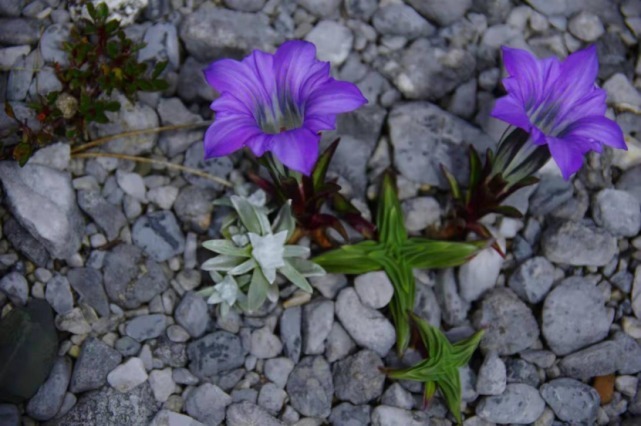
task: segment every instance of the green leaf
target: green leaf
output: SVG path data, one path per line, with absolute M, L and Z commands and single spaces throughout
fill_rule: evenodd
M 295 219 L 292 214 L 291 207 L 291 200 L 288 200 L 280 209 L 275 219 L 272 232 L 275 234 L 283 231 L 287 231 L 287 240 L 289 240 L 293 234 L 296 228 L 296 223 Z
M 202 264 L 200 269 L 207 271 L 217 271 L 226 272 L 232 269 L 241 263 L 245 261 L 245 259 L 240 257 L 236 257 L 224 255 L 220 255 L 213 258 L 209 259 Z
M 391 173 L 388 172 L 384 175 L 378 203 L 377 218 L 377 224 L 379 231 L 379 240 L 387 244 L 401 245 L 407 238 L 407 233 L 404 222 L 403 213 L 398 198 L 395 181 Z
M 157 79 L 163 71 L 164 71 L 168 64 L 168 61 L 161 61 L 156 64 L 153 71 L 151 75 L 152 79 Z
M 313 289 L 305 277 L 294 268 L 288 259 L 285 260 L 285 265 L 277 270 L 291 282 L 304 291 L 309 293 L 313 293 Z
M 258 269 L 257 266 L 257 262 L 252 258 L 251 258 L 240 264 L 228 271 L 228 274 L 233 276 L 236 275 L 243 275 L 255 268 Z
M 234 208 L 238 214 L 240 220 L 247 230 L 250 232 L 260 235 L 270 232 L 270 228 L 268 219 L 264 215 L 257 211 L 256 207 L 245 198 L 233 195 L 235 196 L 231 196 L 231 201 Z
M 523 217 L 523 215 L 519 210 L 514 207 L 506 205 L 501 205 L 503 206 L 497 206 L 491 209 L 492 212 L 500 214 L 506 217 L 519 219 Z
M 338 138 L 320 155 L 313 170 L 312 175 L 313 189 L 318 192 L 324 186 L 326 179 L 326 174 L 331 160 L 337 148 L 341 138 Z
M 106 20 L 108 16 L 109 11 L 107 5 L 103 2 L 101 2 L 98 6 L 96 10 L 96 14 L 98 19 L 102 21 Z
M 253 273 L 247 297 L 247 306 L 248 310 L 253 311 L 258 310 L 266 300 L 267 296 L 267 292 L 270 285 L 260 269 L 261 268 L 256 268 Z
M 96 9 L 93 3 L 91 2 L 87 2 L 86 6 L 88 13 L 91 18 L 91 19 L 95 21 L 97 18 L 98 17 Z
M 13 157 L 18 163 L 22 168 L 26 164 L 33 153 L 33 146 L 28 143 L 24 142 L 19 142 L 14 148 L 12 153 Z
M 442 173 L 446 179 L 450 188 L 452 195 L 453 199 L 458 201 L 462 200 L 462 194 L 458 183 L 455 177 L 445 166 L 441 164 L 440 167 Z
M 219 254 L 228 255 L 238 257 L 250 257 L 251 253 L 250 254 L 251 247 L 246 247 L 242 248 L 238 247 L 231 241 L 222 239 L 216 240 L 209 240 L 202 243 L 202 246 L 206 249 L 215 252 Z
M 297 245 L 285 245 L 284 250 L 283 257 L 287 257 L 292 258 L 292 257 L 301 258 L 305 258 L 309 255 L 311 251 L 308 247 Z
M 404 259 L 414 268 L 423 269 L 446 268 L 461 265 L 467 261 L 481 250 L 488 244 L 484 241 L 470 242 L 456 242 L 432 240 L 421 238 L 411 238 L 400 248 L 400 256 Z
M 5 110 L 5 114 L 10 118 L 15 120 L 16 118 L 12 105 L 7 101 L 5 101 L 4 106 Z
M 322 276 L 326 274 L 325 270 L 317 264 L 311 261 L 305 259 L 297 258 L 291 258 L 287 260 L 299 273 L 305 277 L 315 277 Z
M 369 256 L 373 251 L 382 250 L 382 246 L 373 241 L 364 241 L 354 245 L 345 245 L 337 249 L 323 253 L 312 260 L 330 273 L 354 274 L 358 275 L 370 272 L 381 270 L 382 266 L 376 261 Z

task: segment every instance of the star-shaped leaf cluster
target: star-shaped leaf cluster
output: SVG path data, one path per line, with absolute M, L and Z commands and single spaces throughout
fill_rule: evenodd
M 384 270 L 394 286 L 394 294 L 390 306 L 391 313 L 396 327 L 398 353 L 403 353 L 409 344 L 410 328 L 408 313 L 413 310 L 415 298 L 415 279 L 413 273 L 414 268 L 424 269 L 453 267 L 464 263 L 485 246 L 485 242 L 453 242 L 432 240 L 408 236 L 404 223 L 403 214 L 398 198 L 395 181 L 391 173 L 386 173 L 382 182 L 377 214 L 378 241 L 367 240 L 353 245 L 345 245 L 338 249 L 324 253 L 315 258 L 314 262 L 321 266 L 328 272 L 350 274 L 362 274 L 374 271 Z
M 390 369 L 384 370 L 388 377 L 400 380 L 411 380 L 423 382 L 425 386 L 424 397 L 426 402 L 430 400 L 438 388 L 447 405 L 459 424 L 462 424 L 460 408 L 462 400 L 462 394 L 459 368 L 466 366 L 481 340 L 484 331 L 480 330 L 465 340 L 452 344 L 440 330 L 412 313 L 412 318 L 417 327 L 421 341 L 427 354 L 427 358 L 409 368 L 401 369 Z

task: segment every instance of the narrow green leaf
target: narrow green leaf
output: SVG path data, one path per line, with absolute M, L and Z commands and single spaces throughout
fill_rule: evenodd
M 317 264 L 311 261 L 305 259 L 297 258 L 291 258 L 287 260 L 299 273 L 305 277 L 315 277 L 322 276 L 326 274 L 325 270 Z
M 240 220 L 247 230 L 256 234 L 261 235 L 269 232 L 269 224 L 267 220 L 267 229 L 265 229 L 265 219 L 261 219 L 261 214 L 257 211 L 254 205 L 253 205 L 245 198 L 233 195 L 231 199 L 232 204 L 238 214 Z
M 283 257 L 300 257 L 304 258 L 308 257 L 311 251 L 308 247 L 297 245 L 285 245 L 284 250 Z
M 377 223 L 379 230 L 379 241 L 386 243 L 392 243 L 400 245 L 407 239 L 407 233 L 404 222 L 403 213 L 398 198 L 395 181 L 391 173 L 389 172 L 384 175 L 379 197 L 377 215 Z
M 461 200 L 462 196 L 460 188 L 458 183 L 454 175 L 441 163 L 440 168 L 442 173 L 446 179 L 449 185 L 452 196 L 454 200 Z
M 233 256 L 240 257 L 250 257 L 251 253 L 250 254 L 251 247 L 238 248 L 233 242 L 228 240 L 219 239 L 217 240 L 210 240 L 203 242 L 202 246 L 206 249 L 220 254 Z
M 201 265 L 201 269 L 207 271 L 217 271 L 226 272 L 232 269 L 244 261 L 245 259 L 240 257 L 236 257 L 221 255 L 207 260 Z
M 313 189 L 319 192 L 325 183 L 327 170 L 340 141 L 340 138 L 338 138 L 320 155 L 317 161 L 312 173 Z
M 289 261 L 290 260 L 285 260 L 285 266 L 279 268 L 279 272 L 284 276 L 291 282 L 304 291 L 311 293 L 313 292 L 313 289 L 305 277 L 296 270 Z
M 256 268 L 253 273 L 247 297 L 247 306 L 248 310 L 253 311 L 258 310 L 266 300 L 269 284 L 267 280 L 264 276 L 260 268 Z
M 230 270 L 229 269 L 228 274 L 233 276 L 238 275 L 242 275 L 247 273 L 253 269 L 256 268 L 257 264 L 255 260 L 252 257 L 244 262 L 236 266 Z
M 151 75 L 152 79 L 157 79 L 163 71 L 164 71 L 168 64 L 168 61 L 161 61 L 156 64 L 153 71 Z
M 500 214 L 506 217 L 519 219 L 523 217 L 523 215 L 519 210 L 514 207 L 506 205 L 502 205 L 504 206 L 497 206 L 491 209 L 492 212 Z
M 292 214 L 291 207 L 291 200 L 288 200 L 280 209 L 275 219 L 272 232 L 275 234 L 283 231 L 287 231 L 287 240 L 289 240 L 293 234 L 296 228 L 296 223 L 295 219 Z
M 381 265 L 369 256 L 373 251 L 382 250 L 382 247 L 374 241 L 364 241 L 354 245 L 345 245 L 337 249 L 323 253 L 312 260 L 330 273 L 334 273 L 353 274 L 358 275 L 383 269 Z
M 412 238 L 400 248 L 401 257 L 405 259 L 414 268 L 425 269 L 444 268 L 456 266 L 463 264 L 485 247 L 487 243 L 485 241 L 465 242 L 455 242 L 431 240 L 422 238 Z

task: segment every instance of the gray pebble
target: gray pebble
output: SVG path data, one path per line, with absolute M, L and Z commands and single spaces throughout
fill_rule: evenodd
M 333 377 L 335 394 L 340 400 L 350 402 L 356 405 L 366 403 L 382 395 L 385 376 L 379 369 L 383 367 L 383 363 L 379 356 L 369 350 L 363 350 L 355 354 L 334 364 L 333 369 Z
M 525 384 L 508 384 L 505 391 L 501 395 L 482 397 L 476 408 L 476 414 L 483 419 L 492 422 L 504 424 L 511 423 L 526 424 L 535 422 L 543 412 L 545 408 L 545 402 L 541 397 L 537 389 Z
M 539 303 L 545 296 L 552 286 L 554 279 L 554 267 L 546 258 L 538 256 L 527 260 L 517 267 L 509 279 L 509 286 L 520 298 L 526 302 L 534 304 Z
M 209 313 L 207 304 L 204 298 L 192 292 L 188 292 L 183 297 L 181 301 L 176 308 L 174 315 L 176 322 L 184 328 L 191 336 L 196 338 L 201 336 L 206 330 L 209 320 Z
M 119 365 L 122 358 L 121 354 L 100 340 L 93 337 L 89 337 L 83 343 L 80 354 L 75 363 L 69 387 L 70 392 L 77 393 L 100 388 L 106 383 L 108 373 Z
M 303 353 L 306 355 L 315 355 L 322 354 L 325 350 L 326 342 L 334 324 L 334 302 L 322 299 L 318 299 L 303 306 L 303 321 L 302 325 L 303 339 Z
M 17 272 L 11 272 L 0 279 L 0 290 L 10 299 L 13 304 L 21 306 L 26 304 L 29 293 L 29 289 L 27 281 L 23 275 Z
M 160 314 L 153 314 L 149 315 L 143 315 L 135 317 L 126 324 L 125 331 L 127 335 L 140 342 L 161 336 L 164 332 L 167 326 L 167 316 Z
M 216 426 L 222 423 L 225 417 L 225 408 L 232 403 L 231 397 L 214 384 L 206 383 L 188 393 L 185 399 L 185 410 L 190 416 L 207 425 Z
M 588 424 L 595 424 L 600 403 L 600 397 L 596 390 L 592 387 L 576 380 L 567 378 L 559 378 L 544 384 L 540 389 L 541 395 L 546 402 L 554 411 L 559 420 L 571 422 L 578 422 Z
M 297 364 L 289 377 L 286 388 L 291 400 L 291 405 L 300 413 L 306 416 L 326 418 L 331 414 L 332 398 L 334 392 L 334 388 L 329 364 L 321 357 L 315 356 L 304 358 Z

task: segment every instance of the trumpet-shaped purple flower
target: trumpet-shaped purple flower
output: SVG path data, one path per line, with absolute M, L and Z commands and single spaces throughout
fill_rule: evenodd
M 257 157 L 270 150 L 285 166 L 309 176 L 318 156 L 320 131 L 334 129 L 337 115 L 357 109 L 367 101 L 354 84 L 333 79 L 330 75 L 330 64 L 316 60 L 316 50 L 313 44 L 302 41 L 289 41 L 280 46 L 275 53 L 271 54 L 256 50 L 241 61 L 225 59 L 214 62 L 204 71 L 207 82 L 222 95 L 210 105 L 216 114 L 214 123 L 208 129 L 205 136 L 205 154 L 207 158 L 229 155 L 245 146 L 249 147 Z
M 537 145 L 547 144 L 551 154 L 566 179 L 581 168 L 584 154 L 590 151 L 601 152 L 603 144 L 620 149 L 627 149 L 621 129 L 615 122 L 605 117 L 606 107 L 606 92 L 595 85 L 598 69 L 598 61 L 595 47 L 592 46 L 569 55 L 563 62 L 554 57 L 539 60 L 525 50 L 503 47 L 503 62 L 510 76 L 502 80 L 508 95 L 498 99 L 492 112 L 493 117 L 500 119 L 529 132 L 531 141 Z

